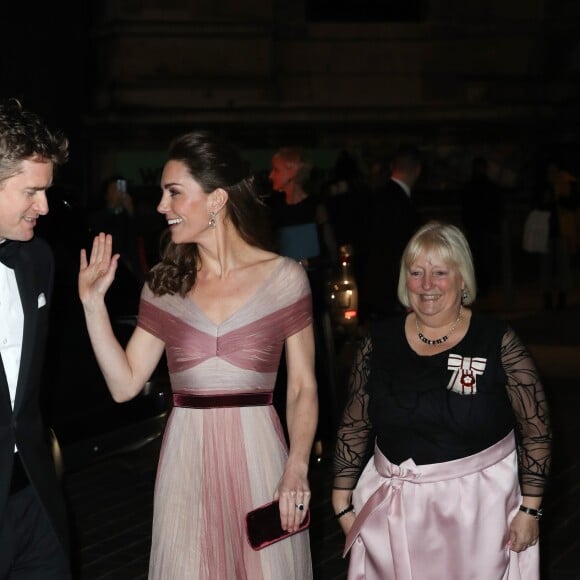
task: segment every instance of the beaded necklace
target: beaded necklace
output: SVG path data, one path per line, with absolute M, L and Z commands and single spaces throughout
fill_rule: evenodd
M 436 345 L 444 343 L 448 340 L 450 335 L 452 334 L 459 323 L 462 319 L 462 306 L 460 306 L 459 313 L 457 318 L 451 327 L 447 334 L 437 339 L 432 340 L 425 337 L 420 328 L 418 322 L 416 314 L 415 317 L 415 324 L 419 339 L 424 343 L 428 345 Z

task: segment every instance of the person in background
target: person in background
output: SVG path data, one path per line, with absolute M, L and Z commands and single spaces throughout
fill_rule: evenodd
M 323 439 L 330 439 L 335 433 L 338 413 L 335 397 L 334 378 L 328 358 L 328 341 L 332 340 L 326 331 L 327 306 L 326 301 L 326 289 L 331 273 L 337 266 L 338 252 L 333 228 L 330 222 L 327 207 L 319 195 L 308 190 L 312 167 L 303 151 L 296 148 L 282 147 L 272 157 L 269 177 L 273 189 L 280 196 L 271 202 L 271 221 L 278 252 L 298 261 L 306 271 L 312 292 L 315 340 L 315 359 L 321 405 L 315 449 L 317 456 L 322 455 Z M 279 381 L 284 383 L 286 368 L 281 364 Z
M 43 240 L 34 237 L 34 229 L 38 219 L 49 211 L 46 193 L 52 184 L 54 168 L 66 162 L 68 155 L 68 140 L 61 134 L 50 130 L 37 114 L 24 110 L 16 99 L 8 99 L 0 105 L 0 579 L 63 580 L 71 577 L 68 553 L 68 525 L 65 504 L 50 445 L 50 433 L 44 423 L 39 402 L 44 356 L 53 288 L 54 262 L 51 249 Z
M 332 501 L 336 516 L 346 535 L 346 553 L 350 550 L 349 579 L 382 580 L 386 578 L 464 580 L 468 578 L 519 580 L 539 580 L 539 520 L 550 467 L 551 433 L 547 404 L 538 371 L 526 347 L 507 323 L 469 308 L 477 296 L 471 252 L 463 233 L 455 226 L 434 222 L 422 226 L 406 245 L 401 262 L 397 297 L 409 312 L 372 325 L 370 335 L 362 340 L 353 366 L 350 397 L 339 432 L 335 456 Z M 369 443 L 374 443 L 374 452 L 365 467 Z M 376 441 L 369 441 L 371 431 L 376 435 Z
M 475 157 L 472 162 L 472 173 L 470 178 L 465 184 L 461 193 L 461 215 L 463 227 L 474 258 L 474 264 L 478 288 L 479 297 L 486 296 L 489 292 L 494 273 L 497 269 L 497 264 L 501 262 L 500 239 L 504 214 L 504 202 L 501 188 L 491 180 L 488 174 L 488 161 L 481 157 Z
M 540 277 L 543 294 L 544 309 L 551 310 L 556 306 L 559 310 L 566 309 L 569 293 L 573 286 L 572 265 L 572 260 L 578 250 L 578 239 L 576 219 L 576 213 L 580 203 L 580 194 L 576 177 L 559 159 L 552 159 L 546 164 L 544 176 L 540 183 L 534 202 L 535 207 L 549 212 L 548 252 L 540 254 Z
M 365 219 L 367 215 L 365 209 L 369 202 L 370 189 L 356 156 L 347 150 L 342 150 L 336 158 L 331 178 L 326 185 L 324 199 L 336 239 L 340 254 L 348 253 L 351 261 L 354 277 L 358 284 L 363 271 L 360 266 L 364 261 L 366 249 L 364 243 L 368 224 Z
M 412 190 L 420 176 L 422 168 L 421 157 L 416 147 L 411 145 L 402 145 L 397 150 L 390 161 L 390 177 L 385 185 L 373 190 L 366 208 L 366 235 L 359 245 L 359 268 L 362 272 L 358 279 L 359 289 L 359 312 L 362 326 L 365 326 L 369 321 L 382 319 L 400 311 L 396 293 L 399 263 L 404 247 L 422 220 L 420 215 L 412 199 Z
M 135 211 L 134 202 L 128 190 L 127 180 L 121 175 L 113 175 L 104 180 L 102 187 L 102 198 L 104 205 L 89 214 L 89 231 L 91 238 L 100 233 L 111 234 L 114 241 L 113 252 L 120 255 L 119 268 L 116 278 L 116 282 L 107 298 L 108 305 L 112 312 L 123 314 L 132 313 L 132 309 L 138 304 L 140 291 L 149 268 L 146 261 L 143 238 L 140 234 L 138 220 Z
M 137 326 L 125 351 L 114 337 L 103 296 L 112 284 L 119 260 L 110 235 L 100 234 L 95 238 L 89 260 L 83 249 L 79 277 L 79 291 L 94 352 L 115 401 L 125 401 L 138 395 L 165 351 L 175 403 L 165 430 L 155 488 L 149 579 L 189 578 L 212 580 L 216 578 L 302 580 L 313 578 L 307 530 L 255 552 L 245 536 L 245 514 L 274 499 L 279 499 L 280 521 L 284 530 L 297 531 L 309 508 L 311 494 L 308 479 L 309 460 L 317 421 L 317 387 L 315 378 L 311 296 L 306 273 L 297 262 L 268 251 L 268 236 L 262 231 L 264 207 L 256 195 L 253 180 L 235 147 L 203 131 L 181 135 L 171 143 L 161 179 L 162 196 L 157 209 L 166 219 L 169 237 L 160 263 L 153 267 L 142 293 Z M 288 367 L 287 402 L 288 448 L 278 415 L 272 405 L 273 389 L 283 347 Z
M 300 261 L 310 273 L 320 272 L 334 264 L 337 257 L 336 241 L 326 206 L 316 194 L 309 192 L 307 186 L 311 170 L 311 165 L 301 150 L 293 148 L 281 148 L 272 157 L 269 177 L 274 191 L 282 195 L 273 202 L 272 209 L 273 228 L 278 235 L 278 241 L 280 252 Z M 310 278 L 316 288 L 319 284 L 318 276 Z M 309 255 L 301 255 L 302 252 Z
M 337 246 L 348 244 L 352 245 L 356 254 L 359 240 L 365 227 L 363 209 L 368 198 L 369 192 L 357 159 L 354 154 L 346 150 L 342 150 L 337 157 L 333 169 L 331 178 L 324 188 L 324 200 L 333 229 Z

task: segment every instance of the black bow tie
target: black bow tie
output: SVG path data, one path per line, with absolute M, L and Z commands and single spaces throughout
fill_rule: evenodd
M 0 244 L 0 262 L 9 268 L 14 269 L 17 262 L 18 255 L 20 248 L 20 243 L 16 241 L 7 240 Z

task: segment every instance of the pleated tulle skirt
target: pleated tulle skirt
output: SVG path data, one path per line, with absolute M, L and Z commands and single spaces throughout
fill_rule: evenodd
M 285 465 L 287 450 L 281 426 L 272 406 L 259 407 L 200 409 L 174 408 L 168 423 L 164 438 L 155 489 L 152 540 L 149 575 L 150 580 L 310 580 L 312 575 L 308 530 L 258 551 L 253 551 L 246 537 L 245 513 L 271 500 Z

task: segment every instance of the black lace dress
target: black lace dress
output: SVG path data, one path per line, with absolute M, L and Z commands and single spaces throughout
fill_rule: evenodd
M 418 465 L 449 461 L 469 456 L 485 450 L 514 430 L 517 444 L 519 476 L 522 496 L 542 496 L 546 486 L 550 463 L 551 433 L 546 399 L 536 367 L 529 353 L 512 328 L 504 322 L 473 311 L 468 332 L 459 343 L 446 351 L 430 356 L 420 356 L 411 349 L 405 337 L 403 316 L 379 324 L 372 328 L 371 335 L 361 341 L 350 376 L 350 394 L 339 430 L 334 464 L 335 488 L 353 490 L 375 443 L 386 458 L 396 465 L 410 458 Z

